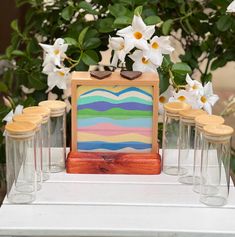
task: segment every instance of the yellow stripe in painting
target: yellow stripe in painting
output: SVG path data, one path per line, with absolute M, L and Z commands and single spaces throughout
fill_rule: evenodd
M 77 95 L 80 96 L 80 95 L 92 90 L 93 89 L 102 89 L 109 90 L 113 92 L 118 92 L 130 87 L 131 86 L 101 86 L 103 87 L 97 86 L 86 86 L 82 85 L 84 86 L 79 86 L 77 90 Z M 154 93 L 153 92 L 152 87 L 150 86 L 138 86 L 138 88 L 150 94 Z M 133 87 L 135 87 L 134 84 Z
M 152 141 L 151 137 L 149 137 L 141 135 L 135 133 L 131 133 L 119 135 L 113 136 L 103 136 L 95 134 L 88 133 L 82 132 L 78 132 L 77 134 L 77 138 L 78 142 L 98 141 L 111 142 L 128 142 L 132 141 L 135 142 L 152 143 Z

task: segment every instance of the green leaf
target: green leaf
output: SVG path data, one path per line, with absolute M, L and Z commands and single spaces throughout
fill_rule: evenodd
M 191 73 L 192 71 L 188 64 L 180 62 L 181 63 L 175 63 L 172 67 L 172 71 L 178 74 L 181 74 L 186 75 L 187 73 Z
M 0 80 L 0 92 L 7 93 L 8 89 L 6 85 L 2 82 Z
M 91 14 L 97 15 L 100 13 L 98 11 L 94 10 L 91 4 L 85 1 L 81 1 L 78 5 L 78 7 L 82 9 Z
M 131 14 L 130 10 L 123 6 L 125 5 L 121 4 L 115 4 L 113 5 L 109 5 L 108 10 L 109 8 L 110 13 L 115 17 L 118 18 L 116 17 L 123 16 L 130 16 Z
M 127 25 L 131 24 L 132 20 L 130 17 L 125 16 L 121 16 L 117 18 L 116 18 L 114 22 L 115 25 Z
M 61 14 L 62 18 L 66 20 L 67 21 L 69 21 L 70 20 L 74 13 L 74 7 L 70 5 L 66 7 L 62 10 Z
M 99 58 L 97 53 L 95 52 L 97 51 L 92 50 L 88 50 L 84 52 L 82 57 L 82 61 L 87 65 L 94 65 L 98 63 L 99 62 Z
M 83 29 L 80 33 L 78 39 L 79 45 L 82 46 L 83 44 L 84 39 L 87 32 L 89 28 L 90 27 L 87 27 Z
M 27 54 L 31 55 L 32 54 L 37 54 L 41 52 L 41 48 L 39 47 L 38 42 L 34 39 L 32 39 L 32 40 L 28 42 L 28 44 L 26 48 Z
M 134 11 L 134 15 L 139 16 L 141 16 L 143 8 L 143 6 L 140 6 L 136 7 Z
M 19 32 L 18 20 L 16 19 L 11 22 L 11 27 L 14 31 Z
M 11 55 L 18 56 L 27 56 L 24 54 L 26 53 L 20 50 L 13 50 L 11 53 Z
M 157 16 L 150 16 L 146 18 L 145 17 L 144 22 L 148 25 L 155 25 L 161 22 L 161 18 Z
M 101 33 L 105 33 L 112 32 L 114 30 L 112 26 L 113 24 L 113 20 L 114 22 L 113 18 L 104 18 L 106 19 L 101 19 L 97 22 L 99 30 Z
M 159 68 L 158 67 L 158 71 L 160 82 L 160 94 L 162 94 L 169 86 L 169 75 L 165 73 Z
M 101 44 L 101 40 L 98 38 L 89 38 L 85 40 L 83 46 L 84 44 L 84 48 L 87 49 L 91 49 L 98 48 Z
M 11 45 L 7 47 L 6 51 L 6 55 L 9 59 L 11 56 L 11 52 L 12 54 L 13 49 L 12 45 Z
M 225 59 L 222 55 L 222 57 L 219 57 L 213 61 L 211 65 L 211 69 L 212 71 L 217 69 L 217 68 L 225 66 L 225 65 L 227 62 L 226 57 Z
M 233 20 L 230 15 L 223 15 L 216 23 L 216 25 L 218 29 L 219 30 L 223 32 L 227 31 L 232 25 L 233 21 Z
M 210 72 L 209 74 L 203 75 L 202 76 L 201 80 L 204 86 L 207 82 L 208 82 L 212 80 L 212 75 Z
M 169 19 L 163 23 L 162 28 L 162 32 L 164 35 L 168 35 L 171 30 L 171 28 L 173 24 L 173 20 L 171 19 Z
M 43 76 L 40 72 L 37 72 L 29 74 L 28 79 L 29 84 L 31 87 L 36 89 L 37 90 L 42 90 L 46 88 L 47 87 L 46 82 L 44 74 Z
M 78 42 L 73 38 L 69 37 L 65 37 L 64 39 L 67 44 L 72 45 L 77 45 Z

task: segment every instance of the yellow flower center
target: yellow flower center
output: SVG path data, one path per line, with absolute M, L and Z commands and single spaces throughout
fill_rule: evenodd
M 55 55 L 58 55 L 60 53 L 59 49 L 55 49 L 54 52 Z
M 149 62 L 149 60 L 144 57 L 142 57 L 142 63 L 144 64 L 148 64 Z
M 201 97 L 201 102 L 204 103 L 208 102 L 207 101 L 207 98 L 204 96 Z
M 164 104 L 166 102 L 166 98 L 164 96 L 160 96 L 159 99 L 160 103 Z
M 186 97 L 184 96 L 180 96 L 179 95 L 178 100 L 182 102 L 186 100 Z
M 194 90 L 198 89 L 198 86 L 197 85 L 193 85 L 192 89 Z
M 60 71 L 59 70 L 58 75 L 63 77 L 64 75 L 65 77 L 65 73 Z
M 140 39 L 141 39 L 143 35 L 142 34 L 141 32 L 135 32 L 134 35 L 135 38 L 139 40 Z
M 159 48 L 159 46 L 157 42 L 155 42 L 150 46 L 153 46 L 151 47 L 155 49 Z

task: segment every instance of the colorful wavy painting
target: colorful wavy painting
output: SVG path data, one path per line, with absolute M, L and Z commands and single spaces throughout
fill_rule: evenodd
M 153 104 L 152 87 L 150 86 L 133 87 L 119 86 L 105 86 L 101 87 L 87 86 L 78 86 L 77 93 L 77 145 L 78 151 L 84 151 L 95 152 L 100 151 L 123 152 L 150 152 L 152 147 L 152 120 Z

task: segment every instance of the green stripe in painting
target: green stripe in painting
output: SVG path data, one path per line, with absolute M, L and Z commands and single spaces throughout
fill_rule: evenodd
M 115 104 L 118 104 L 128 102 L 134 102 L 142 104 L 151 105 L 152 105 L 152 102 L 148 101 L 146 101 L 142 99 L 135 97 L 131 97 L 121 100 L 115 100 L 108 98 L 100 96 L 90 96 L 92 97 L 79 98 L 78 100 L 78 104 L 81 105 L 91 103 L 98 101 L 107 102 Z
M 133 110 L 129 110 L 129 111 L 118 108 L 114 108 L 106 111 L 94 111 L 96 110 L 87 109 L 79 110 L 77 114 L 79 118 L 83 118 L 100 117 L 107 117 L 115 119 L 119 119 L 120 118 L 125 119 L 125 118 L 127 119 L 131 117 L 152 117 L 152 111 L 147 111 Z

